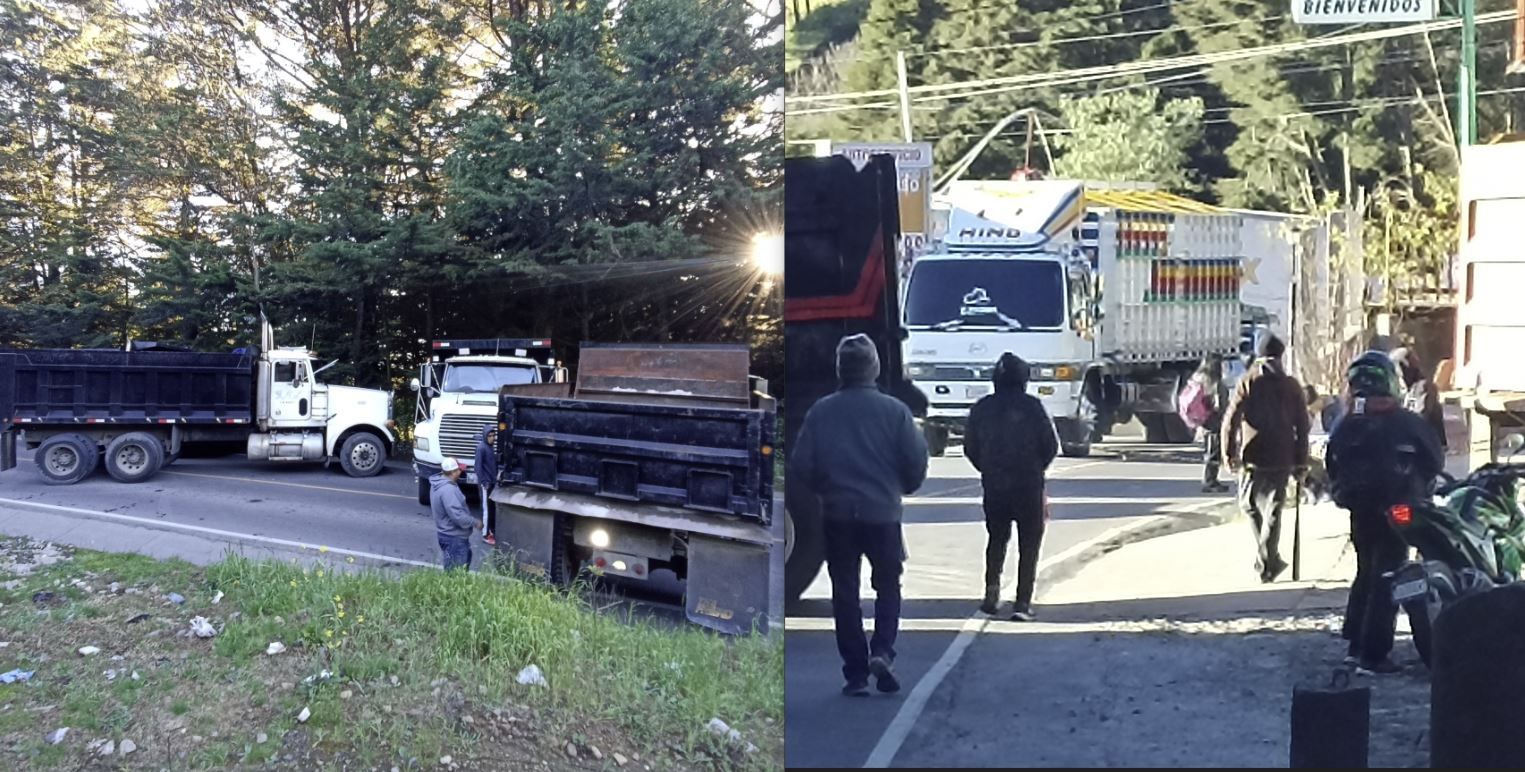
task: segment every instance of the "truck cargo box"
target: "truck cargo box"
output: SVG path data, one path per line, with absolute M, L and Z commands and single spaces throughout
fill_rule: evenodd
M 775 412 L 772 398 L 749 391 L 747 346 L 584 344 L 574 398 L 526 395 L 521 388 L 505 388 L 500 395 L 500 483 L 591 495 L 622 501 L 650 503 L 737 516 L 766 526 L 771 520 Z
M 88 423 L 157 424 L 248 424 L 253 417 L 254 355 L 193 352 L 41 349 L 37 350 L 0 350 L 0 424 L 18 425 Z

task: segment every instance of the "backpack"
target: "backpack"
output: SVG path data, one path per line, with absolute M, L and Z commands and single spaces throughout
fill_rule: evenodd
M 1213 411 L 1208 390 L 1201 380 L 1193 378 L 1187 385 L 1178 399 L 1178 415 L 1189 428 L 1198 429 L 1205 425 L 1212 416 Z
M 1338 477 L 1330 480 L 1332 497 L 1336 505 L 1347 510 L 1380 508 L 1384 510 L 1391 505 L 1408 500 L 1416 491 L 1416 475 L 1405 468 L 1397 444 L 1385 425 L 1391 417 L 1352 414 L 1341 420 L 1338 447 L 1330 447 L 1326 452 L 1334 454 L 1338 467 Z

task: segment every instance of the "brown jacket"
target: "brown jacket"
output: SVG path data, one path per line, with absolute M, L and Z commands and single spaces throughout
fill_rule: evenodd
M 1223 419 L 1222 444 L 1226 464 L 1237 466 L 1241 463 L 1262 468 L 1288 471 L 1308 463 L 1310 419 L 1303 390 L 1297 380 L 1286 373 L 1278 360 L 1261 359 L 1254 363 L 1238 384 Z

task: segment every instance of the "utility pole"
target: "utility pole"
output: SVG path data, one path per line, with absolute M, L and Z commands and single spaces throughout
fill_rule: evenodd
M 897 67 L 897 77 L 903 133 L 903 140 L 908 143 L 913 141 L 907 72 L 905 55 L 903 51 L 897 51 L 896 61 Z
M 1457 95 L 1458 104 L 1457 115 L 1458 124 L 1457 143 L 1463 148 L 1477 143 L 1476 111 L 1476 71 L 1477 67 L 1476 0 L 1459 0 L 1462 24 L 1462 36 L 1461 57 Z

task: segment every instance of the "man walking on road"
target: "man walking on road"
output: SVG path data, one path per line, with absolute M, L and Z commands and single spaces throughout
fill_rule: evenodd
M 1001 577 L 1014 522 L 1018 538 L 1018 582 L 1012 618 L 1021 622 L 1034 620 L 1031 604 L 1045 524 L 1045 473 L 1057 454 L 1059 445 L 1054 424 L 1040 401 L 1026 392 L 1030 371 L 1029 364 L 1010 352 L 1003 354 L 994 369 L 994 393 L 979 400 L 970 411 L 965 442 L 965 456 L 982 475 L 987 537 L 985 591 L 981 611 L 993 615 L 998 612 Z
M 1408 554 L 1408 546 L 1385 518 L 1390 506 L 1427 493 L 1429 484 L 1444 469 L 1444 453 L 1436 433 L 1419 414 L 1403 409 L 1398 371 L 1385 353 L 1372 351 L 1355 360 L 1349 370 L 1350 413 L 1340 421 L 1329 440 L 1326 461 L 1335 503 L 1350 512 L 1352 540 L 1357 554 L 1357 573 L 1351 588 L 1342 633 L 1348 644 L 1347 663 L 1357 666 L 1358 674 L 1395 673 L 1401 668 L 1390 660 L 1397 612 L 1387 574 L 1401 567 Z
M 483 528 L 484 542 L 489 546 L 495 546 L 495 506 L 490 497 L 497 481 L 498 469 L 496 453 L 497 428 L 489 426 L 483 433 L 475 450 L 475 471 L 482 504 L 482 516 L 485 524 Z
M 1308 461 L 1310 420 L 1303 391 L 1296 379 L 1286 373 L 1282 361 L 1286 345 L 1274 335 L 1266 338 L 1262 345 L 1261 356 L 1238 383 L 1223 419 L 1222 441 L 1226 464 L 1232 472 L 1244 468 L 1240 484 L 1240 505 L 1249 517 L 1257 537 L 1256 567 L 1263 583 L 1273 582 L 1288 566 L 1279 554 L 1282 509 L 1286 500 L 1286 489 L 1294 472 L 1306 465 Z
M 914 493 L 925 480 L 928 468 L 927 445 L 906 404 L 877 390 L 880 362 L 873 341 L 863 334 L 844 337 L 837 347 L 838 391 L 810 407 L 789 460 L 796 478 L 820 499 L 837 643 L 846 682 L 842 692 L 849 696 L 868 696 L 868 675 L 875 675 L 878 690 L 889 694 L 900 689 L 893 667 L 901 604 L 901 576 L 905 552 L 902 529 L 902 496 Z M 860 574 L 863 557 L 869 560 L 876 597 L 873 641 L 865 637 L 860 592 Z
M 430 477 L 431 489 L 431 509 L 435 519 L 438 543 L 441 550 L 443 568 L 449 570 L 458 567 L 470 568 L 471 552 L 470 540 L 473 529 L 481 527 L 483 522 L 471 516 L 465 497 L 458 484 L 463 469 L 455 458 L 445 457 L 442 462 L 442 471 Z

